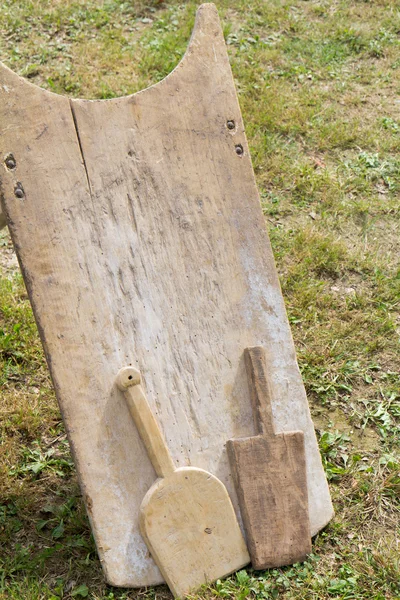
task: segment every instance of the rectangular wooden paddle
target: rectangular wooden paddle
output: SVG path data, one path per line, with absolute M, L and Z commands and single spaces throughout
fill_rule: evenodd
M 183 597 L 203 584 L 219 579 L 248 564 L 250 559 L 228 492 L 221 481 L 203 469 L 192 467 L 176 468 L 140 383 L 140 372 L 131 367 L 126 367 L 119 372 L 116 385 L 124 392 L 128 407 L 137 427 L 150 459 L 159 478 L 145 495 L 140 508 L 140 530 L 153 557 L 175 597 Z
M 245 361 L 256 428 L 258 436 L 228 441 L 227 447 L 247 537 L 248 547 L 254 569 L 271 568 L 302 561 L 311 550 L 311 540 L 308 507 L 305 452 L 303 431 L 295 431 L 276 434 L 274 429 L 269 384 L 266 370 L 264 349 L 259 346 L 245 349 Z

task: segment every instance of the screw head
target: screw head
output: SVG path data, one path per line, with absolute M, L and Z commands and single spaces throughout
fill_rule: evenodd
M 11 154 L 10 154 L 6 157 L 5 162 L 5 164 L 8 169 L 14 169 L 16 166 L 16 162 L 14 156 Z
M 239 156 L 243 156 L 244 150 L 243 151 L 243 146 L 240 144 L 239 144 L 235 146 L 235 150 L 237 155 Z
M 235 129 L 235 124 L 234 120 L 228 120 L 227 123 L 227 127 L 230 131 L 231 130 Z

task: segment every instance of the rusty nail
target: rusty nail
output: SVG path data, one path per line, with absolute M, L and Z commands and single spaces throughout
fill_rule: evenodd
M 14 169 L 16 166 L 16 162 L 14 156 L 11 154 L 10 154 L 6 157 L 5 162 L 5 164 L 8 169 Z
M 235 146 L 235 150 L 237 155 L 240 156 L 242 156 L 244 152 L 243 147 L 241 144 L 239 144 Z
M 227 127 L 230 131 L 231 130 L 235 129 L 235 124 L 234 120 L 228 120 L 227 123 Z

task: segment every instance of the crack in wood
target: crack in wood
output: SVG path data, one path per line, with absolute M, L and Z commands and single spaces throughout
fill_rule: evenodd
M 83 150 L 77 119 L 74 106 L 70 99 L 69 104 L 71 111 L 72 117 L 77 138 L 78 144 L 83 165 L 85 170 L 86 178 L 88 185 L 90 195 L 93 200 L 93 194 L 91 185 L 87 166 Z

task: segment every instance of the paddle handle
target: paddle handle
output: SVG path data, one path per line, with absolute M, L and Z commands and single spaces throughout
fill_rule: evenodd
M 132 367 L 125 367 L 119 371 L 116 382 L 118 387 L 124 394 L 129 410 L 138 430 L 152 464 L 156 472 L 159 477 L 165 477 L 171 474 L 175 471 L 175 466 L 162 433 L 150 407 L 141 384 L 141 375 L 139 371 Z
M 256 430 L 259 434 L 265 434 L 271 437 L 275 435 L 271 403 L 271 394 L 268 374 L 267 373 L 264 348 L 260 346 L 250 347 L 245 349 L 244 354 L 248 382 Z

